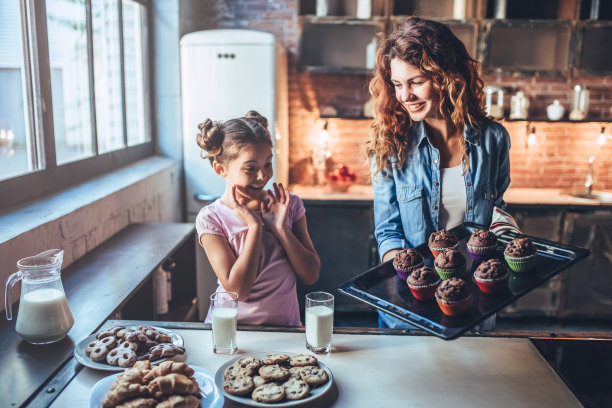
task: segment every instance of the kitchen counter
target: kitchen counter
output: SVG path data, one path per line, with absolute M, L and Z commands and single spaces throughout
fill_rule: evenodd
M 333 339 L 333 350 L 331 354 L 318 357 L 333 373 L 333 385 L 327 393 L 311 403 L 309 407 L 342 407 L 405 406 L 408 401 L 411 406 L 452 406 L 456 408 L 478 406 L 512 407 L 578 407 L 582 405 L 527 338 L 503 338 L 466 337 L 449 342 L 428 336 L 409 336 L 368 333 L 361 330 L 361 334 L 335 333 Z M 168 323 L 165 327 L 174 328 L 185 340 L 186 355 L 175 357 L 176 360 L 199 366 L 214 374 L 222 364 L 243 353 L 274 351 L 305 353 L 303 330 L 281 331 L 239 330 L 237 336 L 239 353 L 235 355 L 217 355 L 212 352 L 212 337 L 208 324 L 176 324 Z M 88 407 L 89 393 L 94 384 L 110 373 L 83 368 L 50 406 L 55 408 Z M 119 324 L 153 325 L 157 322 L 117 322 L 108 322 L 105 326 Z M 239 407 L 244 406 L 226 398 L 225 407 Z
M 504 198 L 507 203 L 512 206 L 558 206 L 574 208 L 605 207 L 612 207 L 612 203 L 607 203 L 596 200 L 576 198 L 567 194 L 566 190 L 558 189 L 518 188 L 509 188 L 505 193 Z M 371 202 L 373 199 L 373 191 L 371 185 L 351 185 L 346 192 L 340 192 L 331 190 L 328 186 L 315 186 L 291 185 L 288 190 L 300 196 L 303 200 L 320 201 L 360 201 Z M 612 193 L 607 191 L 593 191 L 593 193 Z

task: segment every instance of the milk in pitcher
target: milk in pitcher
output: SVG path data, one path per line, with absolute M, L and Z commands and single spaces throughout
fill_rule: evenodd
M 44 288 L 31 291 L 26 293 L 21 297 L 19 305 L 19 312 L 16 324 L 16 332 L 27 341 L 34 344 L 44 344 L 54 342 L 63 338 L 68 332 L 74 323 L 74 319 L 69 309 L 66 297 L 63 291 L 53 288 Z

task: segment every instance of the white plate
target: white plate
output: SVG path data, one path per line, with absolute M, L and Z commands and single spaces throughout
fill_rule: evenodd
M 219 408 L 223 407 L 224 401 L 224 397 L 216 385 L 212 373 L 200 367 L 193 365 L 189 365 L 195 371 L 194 375 L 202 391 L 202 396 L 201 400 L 203 408 Z M 116 378 L 116 377 L 122 373 L 118 373 L 106 377 L 100 380 L 95 384 L 90 393 L 90 408 L 101 408 L 106 395 L 110 389 Z
M 94 369 L 106 371 L 123 371 L 124 368 L 107 364 L 106 361 L 94 362 L 86 355 L 85 350 L 88 344 L 96 339 L 96 334 L 92 334 L 77 344 L 74 354 L 75 358 L 83 365 Z M 167 334 L 171 337 L 172 344 L 183 347 L 184 342 L 181 336 L 177 333 L 171 330 L 153 326 L 148 326 Z M 152 364 L 157 364 L 170 358 L 163 358 L 152 362 Z M 135 329 L 139 326 L 127 326 L 128 329 Z
M 226 368 L 240 359 L 249 356 L 254 356 L 261 359 L 267 355 L 272 354 L 285 354 L 292 356 L 303 353 L 296 353 L 274 351 L 260 352 L 244 354 L 238 356 L 219 367 L 215 374 L 215 382 L 218 388 L 225 396 L 225 397 L 245 405 L 257 407 L 291 407 L 307 403 L 320 397 L 328 391 L 331 387 L 333 380 L 332 374 L 328 367 L 318 360 L 318 365 L 327 372 L 329 379 L 325 384 L 317 387 L 311 388 L 309 396 L 300 400 L 288 401 L 285 400 L 277 403 L 260 403 L 255 401 L 249 396 L 245 397 L 233 395 L 225 392 L 223 388 L 224 381 L 223 374 Z

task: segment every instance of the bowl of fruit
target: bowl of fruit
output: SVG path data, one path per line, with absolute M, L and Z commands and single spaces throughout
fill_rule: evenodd
M 329 172 L 326 177 L 331 190 L 335 192 L 346 192 L 351 185 L 356 181 L 356 175 L 354 171 L 344 164 L 340 164 L 333 172 Z

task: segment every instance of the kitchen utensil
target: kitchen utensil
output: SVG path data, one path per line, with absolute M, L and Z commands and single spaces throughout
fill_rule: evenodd
M 24 258 L 17 262 L 18 270 L 8 278 L 5 288 L 5 302 L 7 319 L 12 320 L 12 288 L 18 281 L 22 280 L 19 311 L 16 324 L 16 332 L 27 341 L 33 344 L 44 344 L 56 342 L 64 338 L 74 323 L 74 318 L 69 308 L 61 280 L 60 271 L 64 250 L 52 249 L 41 253 L 35 256 Z
M 547 106 L 546 110 L 549 120 L 555 121 L 559 120 L 563 117 L 565 110 L 565 108 L 560 104 L 559 100 L 554 100 L 552 104 Z
M 503 102 L 504 92 L 501 87 L 493 86 L 487 86 L 484 88 L 485 94 L 485 108 L 487 115 L 497 119 L 502 119 L 504 114 L 503 109 Z M 496 99 L 494 102 L 494 96 Z
M 589 90 L 584 86 L 579 85 L 575 85 L 573 90 L 572 97 L 572 107 L 569 116 L 569 120 L 583 120 L 587 117 L 588 113 L 589 101 Z
M 529 100 L 525 95 L 523 91 L 519 91 L 511 97 L 511 108 L 510 119 L 523 120 L 527 119 L 529 106 L 530 105 Z

